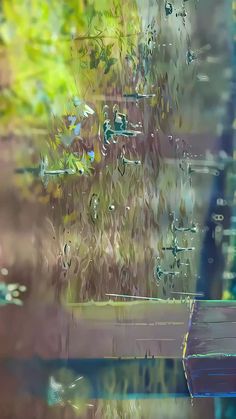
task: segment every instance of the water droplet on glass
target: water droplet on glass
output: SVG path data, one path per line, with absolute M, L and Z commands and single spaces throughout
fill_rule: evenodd
M 8 269 L 7 268 L 3 268 L 1 269 L 1 273 L 3 276 L 7 276 L 8 274 Z

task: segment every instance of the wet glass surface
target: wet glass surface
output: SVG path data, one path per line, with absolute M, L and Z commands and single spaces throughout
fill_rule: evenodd
M 23 353 L 24 339 L 31 344 L 35 336 L 27 319 L 30 315 L 37 325 L 44 324 L 50 341 L 54 327 L 35 307 L 60 307 L 63 313 L 57 327 L 59 336 L 41 348 L 43 354 L 56 359 L 65 340 L 64 311 L 72 316 L 67 330 L 73 329 L 73 309 L 78 303 L 78 319 L 81 303 L 115 301 L 119 312 L 119 302 L 140 301 L 144 299 L 182 300 L 187 305 L 191 299 L 235 299 L 236 292 L 235 239 L 235 156 L 234 145 L 235 125 L 234 108 L 235 96 L 233 46 L 233 12 L 231 2 L 211 0 L 203 1 L 191 0 L 167 2 L 163 0 L 93 1 L 69 1 L 59 5 L 57 1 L 14 2 L 12 7 L 4 0 L 0 9 L 0 115 L 1 179 L 0 184 L 1 280 L 10 286 L 10 292 L 4 284 L 0 303 L 7 306 L 0 325 L 5 342 L 1 355 L 14 358 Z M 109 401 L 97 401 L 96 385 L 106 393 L 102 386 L 115 385 L 110 394 L 136 394 L 128 378 L 123 380 L 114 373 L 115 366 L 107 366 L 103 384 L 96 384 L 97 376 L 89 373 L 72 402 L 66 392 L 78 377 L 75 371 L 60 375 L 60 367 L 52 369 L 44 366 L 35 369 L 37 380 L 42 381 L 43 392 L 35 393 L 47 402 L 61 407 L 54 407 L 55 417 L 66 417 L 75 413 L 81 403 L 85 417 L 153 418 L 157 403 L 153 399 L 148 407 L 143 400 Z M 201 402 L 192 410 L 179 360 L 173 360 L 163 356 L 157 369 L 159 387 L 150 393 L 171 395 L 168 407 L 162 399 L 163 411 L 160 418 L 175 417 L 183 410 L 184 417 L 195 417 L 201 409 Z M 29 377 L 22 403 L 22 413 L 34 392 L 34 378 Z M 138 393 L 147 396 L 153 369 L 150 365 Z M 17 323 L 15 340 L 6 333 L 4 324 Z M 20 338 L 21 320 L 26 322 L 30 338 Z M 137 383 L 141 374 L 138 367 L 126 377 L 135 376 Z M 173 397 L 175 393 L 187 398 L 176 401 Z M 47 398 L 51 384 L 56 393 Z M 79 395 L 84 391 L 86 401 L 81 402 Z M 22 318 L 17 314 L 20 309 L 26 312 Z M 44 409 L 39 406 L 39 418 Z M 22 366 L 20 378 L 25 374 Z M 209 412 L 214 403 L 209 402 Z

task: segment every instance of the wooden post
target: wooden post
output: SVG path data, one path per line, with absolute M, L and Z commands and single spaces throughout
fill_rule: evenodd
M 236 397 L 236 391 L 236 301 L 218 301 L 198 301 L 194 303 L 189 332 L 187 336 L 184 354 L 184 365 L 190 393 L 194 397 Z

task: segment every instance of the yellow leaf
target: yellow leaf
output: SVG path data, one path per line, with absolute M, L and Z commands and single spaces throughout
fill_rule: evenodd
M 63 221 L 64 225 L 68 225 L 67 224 L 72 222 L 75 221 L 76 221 L 77 217 L 77 212 L 75 211 L 71 212 L 73 213 L 68 214 L 63 217 Z
M 99 143 L 98 141 L 95 141 L 94 147 L 94 151 L 95 155 L 94 158 L 95 162 L 99 163 L 101 160 L 101 154 L 100 150 Z

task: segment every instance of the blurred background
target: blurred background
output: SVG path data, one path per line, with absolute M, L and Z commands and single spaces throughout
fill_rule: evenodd
M 126 296 L 145 296 L 172 300 L 193 296 L 209 299 L 235 299 L 234 214 L 234 165 L 229 159 L 235 157 L 234 146 L 235 127 L 234 110 L 235 88 L 234 80 L 235 2 L 218 0 L 177 0 L 169 2 L 162 0 L 56 0 L 2 0 L 0 4 L 0 202 L 0 266 L 1 280 L 10 283 L 19 283 L 27 287 L 23 307 L 1 307 L 0 329 L 5 331 L 1 354 L 5 360 L 12 352 L 17 359 L 16 336 L 27 336 L 27 326 L 23 323 L 24 315 L 17 320 L 19 309 L 34 318 L 34 308 L 39 304 L 66 309 L 68 305 L 92 301 L 109 301 L 107 294 L 117 294 L 116 301 L 126 301 Z M 90 392 L 86 384 L 77 390 L 86 394 L 85 402 L 77 395 L 75 401 L 48 407 L 45 394 L 37 397 L 31 388 L 19 397 L 16 383 L 7 376 L 1 373 L 0 407 L 2 418 L 54 418 L 84 417 L 91 418 L 197 418 L 202 416 L 219 419 L 235 417 L 233 400 L 192 399 L 186 396 L 140 400 L 90 400 Z M 181 252 L 177 257 L 162 248 L 173 246 L 173 225 L 180 229 L 195 225 L 196 233 L 187 230 L 178 235 L 178 246 L 185 248 L 194 247 L 194 251 Z M 114 135 L 115 110 L 126 116 L 133 136 Z M 109 118 L 113 132 L 110 142 L 105 141 L 104 122 Z M 177 378 L 177 369 L 162 374 L 163 395 L 172 373 Z M 52 331 L 45 315 L 40 322 L 50 338 Z M 156 276 L 158 262 L 165 273 L 160 280 Z M 58 352 L 58 342 L 52 339 L 50 345 Z M 68 171 L 54 175 L 44 171 Z M 17 324 L 11 336 L 11 324 Z M 151 96 L 140 99 L 137 94 Z M 125 165 L 123 155 L 131 163 Z

